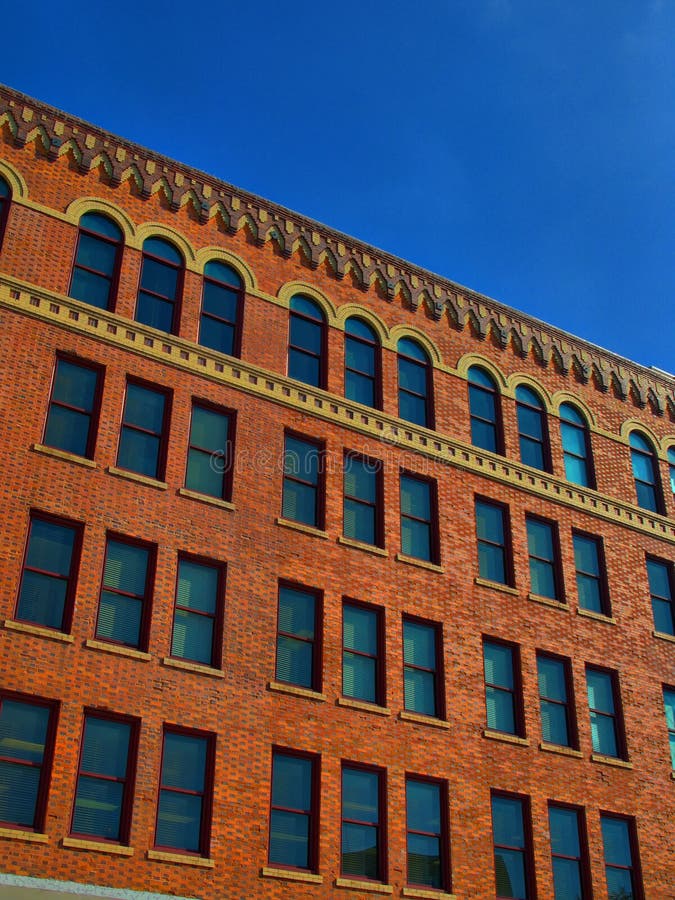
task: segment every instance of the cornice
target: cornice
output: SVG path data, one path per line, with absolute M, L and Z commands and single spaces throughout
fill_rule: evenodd
M 669 409 L 675 417 L 675 378 L 623 358 L 445 278 L 439 276 L 267 200 L 114 135 L 5 86 L 0 86 L 0 124 L 6 122 L 15 145 L 21 149 L 39 139 L 49 160 L 53 161 L 70 152 L 83 176 L 102 165 L 113 188 L 130 178 L 134 181 L 141 197 L 147 199 L 161 190 L 173 212 L 191 202 L 202 224 L 217 216 L 230 234 L 248 226 L 258 246 L 274 240 L 285 257 L 301 252 L 315 269 L 326 260 L 335 278 L 342 279 L 349 273 L 364 292 L 376 285 L 380 295 L 390 302 L 398 296 L 415 311 L 423 304 L 435 319 L 447 318 L 450 327 L 460 331 L 470 327 L 479 340 L 491 339 L 503 350 L 525 359 L 531 352 L 544 368 L 552 364 L 564 375 L 572 375 L 583 383 L 593 383 L 600 392 L 612 391 L 623 400 L 631 398 L 641 409 L 650 406 L 655 415 L 662 415 Z
M 0 306 L 170 366 L 334 424 L 441 464 L 478 475 L 537 497 L 560 504 L 675 545 L 675 521 L 589 489 L 582 488 L 509 459 L 481 450 L 457 440 L 361 405 L 286 377 L 145 326 L 112 313 L 94 309 L 83 303 L 3 275 L 0 279 Z

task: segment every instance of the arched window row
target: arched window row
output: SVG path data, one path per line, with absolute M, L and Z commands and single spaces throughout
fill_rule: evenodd
M 4 178 L 0 177 L 0 249 L 2 246 L 2 240 L 4 233 L 5 224 L 11 199 L 11 190 L 9 185 Z

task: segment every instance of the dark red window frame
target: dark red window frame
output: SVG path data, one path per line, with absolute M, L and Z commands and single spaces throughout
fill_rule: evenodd
M 600 665 L 586 664 L 585 668 L 586 676 L 592 671 L 609 677 L 611 686 L 614 711 L 610 712 L 598 707 L 591 707 L 588 702 L 592 722 L 592 714 L 603 718 L 612 720 L 616 747 L 616 758 L 626 761 L 628 760 L 628 751 L 625 726 L 618 671 Z M 602 750 L 593 749 L 593 753 L 604 755 Z M 588 678 L 586 678 L 588 690 Z
M 143 246 L 136 301 L 135 317 L 137 322 L 138 307 L 141 293 L 144 293 L 161 301 L 170 302 L 172 306 L 172 317 L 170 334 L 177 335 L 180 320 L 185 276 L 185 261 L 182 253 L 174 243 L 161 235 L 153 235 L 146 239 Z M 173 298 L 161 294 L 153 290 L 143 286 L 143 273 L 144 265 L 146 258 L 166 267 L 177 271 L 175 295 Z M 145 249 L 148 240 L 159 240 L 171 247 L 180 258 L 181 262 L 175 262 Z
M 345 388 L 347 384 L 349 372 L 353 373 L 369 380 L 372 384 L 373 396 L 373 409 L 382 409 L 382 379 L 381 346 L 374 328 L 370 323 L 358 316 L 350 316 L 345 323 Z M 373 352 L 374 368 L 374 374 L 372 375 L 347 363 L 347 349 L 349 342 L 369 348 Z M 372 331 L 372 339 L 348 331 L 350 319 L 355 319 L 364 325 Z M 347 396 L 347 390 L 344 395 Z
M 577 830 L 579 846 L 579 856 L 568 856 L 564 854 L 554 852 L 551 844 L 551 858 L 576 861 L 579 867 L 582 895 L 581 900 L 588 900 L 593 896 L 590 869 L 590 861 L 585 809 L 575 805 L 555 800 L 548 800 L 549 824 L 550 829 L 550 809 L 561 809 L 576 813 L 577 819 Z
M 600 600 L 601 610 L 601 614 L 608 617 L 611 616 L 611 606 L 607 574 L 606 559 L 604 549 L 604 540 L 600 537 L 574 528 L 572 532 L 574 550 L 574 539 L 578 537 L 583 540 L 594 543 L 596 549 L 599 572 L 598 576 L 577 567 L 575 559 L 575 577 L 582 575 L 597 582 Z
M 303 643 L 312 644 L 312 669 L 310 690 L 321 691 L 323 664 L 323 643 L 322 639 L 323 607 L 323 591 L 285 579 L 279 579 L 277 595 L 277 625 L 275 655 L 275 678 L 282 683 L 296 684 L 280 678 L 278 669 L 279 637 L 285 637 Z M 295 633 L 282 630 L 279 623 L 280 601 L 280 593 L 285 588 L 314 597 L 314 638 L 312 639 L 302 637 Z
M 375 660 L 375 701 L 361 701 L 361 698 L 351 698 L 361 702 L 372 702 L 380 706 L 386 706 L 385 635 L 384 621 L 385 611 L 383 607 L 377 606 L 345 596 L 342 603 L 342 656 L 343 678 L 344 679 L 344 654 L 348 653 Z M 344 639 L 344 611 L 346 606 L 358 608 L 373 614 L 375 618 L 377 649 L 376 654 L 368 654 L 345 646 Z M 351 695 L 344 694 L 344 680 L 342 695 L 350 699 Z
M 430 520 L 428 520 L 411 513 L 404 513 L 400 502 L 400 515 L 401 533 L 403 518 L 424 523 L 429 526 L 429 548 L 430 552 L 429 559 L 414 556 L 410 558 L 421 559 L 436 565 L 440 565 L 439 517 L 438 512 L 438 491 L 436 479 L 420 475 L 412 471 L 401 468 L 399 475 L 399 502 L 401 499 L 400 495 L 403 478 L 427 484 L 429 491 Z M 404 553 L 403 548 L 402 533 L 401 536 L 401 552 Z
M 62 576 L 44 570 L 27 567 L 27 561 L 33 520 L 41 520 L 55 525 L 73 529 L 75 533 L 69 573 L 67 578 L 68 584 L 64 604 L 64 609 L 61 629 L 55 629 L 66 633 L 70 633 L 72 622 L 74 606 L 81 555 L 84 525 L 78 522 L 49 514 L 32 508 L 29 515 L 29 523 L 21 569 L 21 575 L 15 610 L 15 621 L 31 622 L 31 620 L 24 619 L 19 616 L 19 604 L 24 575 L 25 571 L 34 571 L 60 579 Z M 41 624 L 40 627 L 49 627 Z M 33 621 L 32 624 L 39 624 Z
M 151 435 L 159 438 L 159 444 L 155 478 L 159 480 L 163 479 L 165 475 L 168 450 L 168 439 L 172 409 L 173 393 L 172 389 L 133 377 L 127 377 L 117 453 L 117 460 L 119 466 L 119 453 L 125 429 Z M 157 433 L 135 425 L 126 425 L 124 418 L 126 410 L 127 392 L 130 385 L 138 387 L 164 396 L 165 401 L 161 431 Z
M 10 186 L 5 178 L 0 177 L 0 188 L 4 187 L 4 191 L 0 193 L 0 251 L 2 248 L 3 238 L 10 208 L 12 200 L 12 191 Z
M 401 395 L 408 395 L 424 401 L 424 414 L 425 422 L 420 426 L 433 430 L 435 426 L 435 408 L 433 384 L 433 365 L 426 350 L 418 340 L 409 336 L 405 336 L 397 342 L 398 416 L 402 418 L 400 410 L 401 404 Z M 421 394 L 409 388 L 401 387 L 401 363 L 410 367 L 414 366 L 424 370 L 425 386 L 425 393 Z M 415 344 L 425 358 L 424 361 L 400 349 L 401 340 Z
M 157 545 L 140 539 L 114 532 L 107 532 L 98 606 L 97 610 L 96 639 L 121 646 L 131 646 L 142 651 L 147 651 L 149 639 L 157 561 Z M 110 541 L 114 541 L 143 549 L 148 552 L 148 562 L 143 596 L 128 593 L 120 589 L 105 586 L 105 569 L 108 551 L 108 545 Z M 101 599 L 104 590 L 114 594 L 132 598 L 142 604 L 138 645 L 129 645 L 105 636 L 98 636 L 98 625 L 100 617 Z
M 210 850 L 210 843 L 212 822 L 216 735 L 211 732 L 187 728 L 171 724 L 164 724 L 162 731 L 162 746 L 160 763 L 157 808 L 154 837 L 154 847 L 159 850 L 199 857 L 208 857 Z M 159 822 L 160 800 L 162 792 L 185 794 L 192 796 L 200 796 L 202 800 L 201 818 L 199 836 L 199 850 L 195 851 L 157 844 L 157 827 Z M 204 780 L 204 790 L 200 792 L 179 788 L 163 786 L 162 777 L 166 743 L 166 735 L 170 733 L 190 737 L 198 738 L 206 742 Z
M 276 744 L 272 746 L 270 776 L 268 850 L 268 861 L 275 867 L 292 871 L 302 871 L 317 872 L 319 855 L 320 811 L 321 756 L 317 754 L 289 748 Z M 271 843 L 272 815 L 273 810 L 278 810 L 306 815 L 309 819 L 308 832 L 308 865 L 306 869 L 288 865 L 278 861 L 270 861 Z M 274 759 L 277 754 L 282 756 L 293 757 L 309 761 L 311 765 L 310 806 L 309 813 L 303 810 L 273 805 L 274 771 Z
M 550 659 L 563 665 L 563 669 L 566 695 L 566 702 L 543 695 L 539 690 L 540 705 L 542 701 L 560 706 L 564 705 L 568 740 L 567 746 L 573 749 L 579 749 L 579 740 L 571 660 L 567 657 L 546 651 L 536 650 L 536 662 L 541 658 Z M 542 740 L 545 741 L 542 729 Z
M 116 844 L 128 845 L 133 807 L 140 726 L 140 722 L 137 718 L 94 708 L 84 708 L 75 790 L 69 834 L 84 837 L 90 837 L 94 840 Z M 78 785 L 80 776 L 87 777 L 124 784 L 120 816 L 120 833 L 119 840 L 111 840 L 99 835 L 90 835 L 85 832 L 74 832 L 74 826 Z M 129 741 L 126 772 L 124 778 L 119 778 L 86 771 L 82 769 L 82 760 L 84 748 L 85 728 L 88 717 L 130 725 Z
M 72 296 L 71 292 L 76 269 L 91 273 L 100 278 L 105 278 L 109 283 L 108 302 L 104 310 L 114 312 L 117 300 L 124 244 L 124 234 L 118 223 L 111 216 L 92 208 L 89 212 L 108 220 L 119 230 L 120 236 L 118 240 L 93 229 L 82 225 L 82 219 L 87 215 L 86 211 L 81 217 L 78 226 L 78 232 L 76 244 L 70 271 L 70 276 L 68 288 L 68 296 Z M 109 277 L 106 273 L 90 267 L 78 262 L 78 257 L 81 239 L 83 234 L 108 245 L 115 247 L 115 259 L 112 273 Z
M 405 687 L 405 672 L 409 669 L 432 673 L 434 681 L 434 698 L 436 711 L 433 717 L 442 720 L 446 720 L 445 683 L 443 648 L 443 636 L 441 623 L 410 615 L 404 614 L 402 618 L 402 636 L 404 635 L 405 625 L 408 622 L 426 627 L 433 630 L 435 645 L 435 670 L 405 662 L 405 649 L 403 653 L 403 682 Z M 405 703 L 405 688 L 404 689 L 404 707 L 407 711 L 416 712 L 415 710 L 409 710 Z
M 491 790 L 491 807 L 492 823 L 493 853 L 496 854 L 497 848 L 522 853 L 526 891 L 526 900 L 535 900 L 536 896 L 535 870 L 534 865 L 531 805 L 530 796 L 499 790 Z M 497 843 L 494 834 L 494 819 L 492 813 L 492 801 L 496 798 L 502 798 L 520 803 L 522 818 L 524 842 L 523 847 Z M 497 900 L 501 900 L 508 896 L 496 893 Z
M 325 494 L 326 454 L 324 442 L 292 430 L 284 430 L 284 461 L 287 453 L 287 438 L 303 443 L 315 449 L 317 454 L 317 478 L 315 484 L 296 473 L 283 471 L 282 484 L 282 517 L 284 514 L 284 493 L 286 481 L 302 484 L 313 489 L 315 498 L 314 507 L 315 513 L 313 527 L 323 531 L 325 524 Z M 301 524 L 306 524 L 299 520 L 293 519 Z
M 472 430 L 474 422 L 486 425 L 494 430 L 495 449 L 487 448 L 476 442 L 472 432 L 472 443 L 479 448 L 504 455 L 503 420 L 501 406 L 501 394 L 493 375 L 481 365 L 472 365 L 467 372 L 467 378 L 470 420 L 470 426 Z M 474 399 L 482 394 L 492 397 L 494 412 L 494 418 L 488 418 L 479 411 Z M 489 381 L 490 386 L 484 382 Z
M 600 809 L 601 828 L 603 819 L 619 820 L 626 824 L 631 856 L 631 867 L 614 864 L 607 864 L 606 859 L 603 839 L 603 867 L 605 871 L 605 878 L 607 868 L 617 868 L 631 873 L 631 878 L 634 900 L 645 900 L 637 834 L 635 817 L 620 814 Z
M 375 498 L 374 502 L 347 493 L 343 475 L 343 531 L 346 537 L 351 537 L 346 534 L 344 510 L 347 500 L 374 510 L 374 537 L 373 546 L 384 547 L 384 501 L 383 478 L 383 466 L 382 461 L 352 451 L 346 450 L 344 454 L 344 470 L 346 470 L 349 460 L 354 460 L 358 463 L 364 465 L 369 472 L 373 474 L 375 481 Z
M 524 392 L 520 392 L 516 389 L 516 417 L 519 443 L 520 459 L 526 464 L 523 460 L 523 450 L 524 442 L 528 441 L 540 447 L 542 464 L 541 471 L 552 472 L 550 443 L 547 411 L 544 402 L 538 392 L 528 385 L 523 383 L 517 387 L 525 388 Z M 538 435 L 525 431 L 522 425 L 520 414 L 520 410 L 533 412 L 537 414 L 539 423 L 538 428 Z M 537 405 L 529 399 L 529 393 L 538 399 Z M 524 393 L 527 398 L 522 397 Z
M 387 806 L 386 802 L 387 790 L 387 774 L 384 768 L 351 761 L 341 760 L 341 801 L 340 808 L 341 812 L 340 869 L 342 875 L 349 878 L 377 883 L 386 883 L 388 879 L 387 816 Z M 344 852 L 342 833 L 344 823 L 375 827 L 377 831 L 377 861 L 378 877 L 373 879 L 361 874 L 345 873 L 342 867 Z M 343 778 L 345 770 L 363 771 L 377 776 L 378 782 L 378 823 L 344 817 Z
M 495 682 L 488 682 L 484 675 L 484 681 L 486 704 L 486 726 L 488 730 L 500 733 L 512 733 L 492 728 L 487 723 L 487 687 L 495 688 L 494 689 L 511 695 L 513 704 L 514 728 L 514 736 L 526 738 L 525 723 L 520 645 L 484 634 L 482 635 L 483 665 L 485 661 L 485 646 L 489 644 L 509 649 L 511 654 L 511 660 L 513 687 L 511 688 Z
M 202 327 L 204 319 L 208 319 L 223 323 L 231 327 L 233 332 L 232 351 L 231 355 L 236 358 L 240 358 L 241 350 L 243 309 L 245 294 L 245 286 L 239 272 L 223 259 L 210 259 L 205 265 L 205 270 L 211 262 L 220 264 L 231 270 L 240 280 L 239 286 L 223 281 L 204 272 L 203 279 L 201 303 L 199 343 L 203 346 L 211 347 L 202 341 Z M 207 289 L 209 284 L 225 289 L 236 295 L 236 302 L 235 319 L 232 321 L 212 311 L 206 311 L 204 302 Z
M 58 352 L 56 358 L 50 392 L 50 396 L 45 423 L 43 442 L 46 442 L 46 433 L 52 406 L 56 406 L 89 415 L 89 423 L 87 443 L 84 457 L 93 460 L 95 449 L 99 422 L 105 367 L 76 356 Z M 96 386 L 91 411 L 69 405 L 54 399 L 54 392 L 58 371 L 58 367 L 61 360 L 71 365 L 90 370 L 96 374 Z
M 176 621 L 176 610 L 181 609 L 192 615 L 208 617 L 213 621 L 211 656 L 211 662 L 205 664 L 215 668 L 220 668 L 222 661 L 223 620 L 225 591 L 226 587 L 226 564 L 206 557 L 180 552 L 178 556 L 176 575 L 176 586 L 174 594 L 174 611 L 172 629 L 171 656 L 175 658 L 204 664 L 184 656 L 178 656 L 173 653 L 173 637 Z M 217 582 L 214 614 L 210 614 L 190 607 L 182 606 L 178 603 L 178 589 L 180 573 L 180 566 L 183 561 L 189 562 L 216 570 L 217 574 Z
M 557 522 L 526 512 L 526 534 L 528 523 L 544 526 L 548 529 L 551 536 L 552 558 L 539 556 L 528 551 L 528 562 L 530 569 L 530 586 L 532 589 L 532 561 L 549 566 L 552 572 L 555 596 L 552 598 L 548 598 L 560 603 L 565 603 L 565 591 L 560 544 L 559 526 Z
M 439 845 L 441 869 L 441 884 L 439 888 L 431 889 L 452 892 L 451 881 L 449 831 L 448 800 L 448 788 L 447 781 L 423 775 L 407 772 L 405 776 L 406 803 L 408 784 L 412 782 L 431 784 L 439 787 L 440 821 L 440 833 L 420 832 L 409 828 L 406 815 L 406 855 L 407 861 L 409 856 L 408 837 L 412 834 L 419 834 L 439 839 Z M 406 877 L 406 884 L 424 889 L 428 885 L 413 883 Z
M 328 327 L 324 311 L 319 303 L 313 298 L 300 293 L 291 298 L 289 309 L 288 369 L 290 369 L 290 361 L 293 357 L 291 353 L 307 356 L 318 360 L 318 385 L 308 384 L 326 390 L 327 382 Z M 308 322 L 320 328 L 320 349 L 318 353 L 300 344 L 293 344 L 291 338 L 292 324 L 294 319 Z M 307 301 L 316 308 L 316 316 L 292 307 L 295 297 Z M 289 377 L 298 377 L 293 375 L 288 371 Z
M 230 502 L 232 495 L 234 464 L 234 451 L 236 436 L 236 411 L 220 406 L 208 401 L 193 397 L 192 401 L 186 468 L 185 482 L 187 487 L 187 477 L 190 455 L 193 449 L 201 453 L 208 453 L 212 454 L 216 451 L 192 443 L 192 427 L 194 412 L 197 407 L 227 418 L 228 422 L 227 431 L 227 445 L 223 451 L 223 456 L 218 455 L 219 464 L 222 468 L 222 492 L 219 498 Z
M 509 505 L 484 496 L 476 494 L 474 498 L 474 509 L 476 520 L 477 545 L 479 549 L 482 543 L 489 547 L 495 547 L 501 549 L 503 554 L 505 579 L 503 583 L 506 586 L 514 587 L 515 583 L 513 562 L 512 531 Z M 503 544 L 491 536 L 478 536 L 478 509 L 479 505 L 490 507 L 500 511 L 503 531 Z M 485 578 L 480 572 L 480 553 L 478 553 L 478 564 L 479 576 Z
M 3 702 L 7 700 L 22 704 L 47 708 L 49 713 L 44 752 L 41 764 L 32 763 L 0 754 L 0 761 L 7 761 L 35 767 L 39 765 L 41 769 L 33 822 L 32 826 L 14 823 L 8 821 L 2 822 L 2 826 L 13 829 L 38 833 L 44 833 L 46 811 L 54 758 L 54 748 L 60 710 L 60 701 L 3 690 L 0 693 L 0 710 Z

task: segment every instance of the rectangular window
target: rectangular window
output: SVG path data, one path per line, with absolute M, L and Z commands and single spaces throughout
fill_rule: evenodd
M 675 580 L 672 564 L 652 558 L 647 558 L 647 569 L 655 630 L 664 634 L 675 635 L 675 605 L 673 599 L 675 592 L 674 588 Z
M 664 705 L 669 742 L 670 752 L 671 768 L 675 773 L 675 688 L 664 688 Z
M 214 667 L 220 666 L 220 650 L 222 634 L 222 612 L 225 574 L 223 566 L 199 559 L 179 557 L 171 654 L 175 657 Z
M 170 393 L 158 388 L 151 388 L 129 380 L 127 387 L 117 460 L 117 465 L 121 468 L 155 479 L 160 479 L 164 477 L 170 402 Z
M 69 631 L 71 624 L 80 554 L 82 526 L 75 523 L 56 520 L 39 513 L 31 513 L 30 524 L 16 611 L 17 620 L 56 630 Z
M 90 712 L 85 715 L 71 833 L 124 844 L 128 844 L 138 734 L 137 723 L 131 719 Z
M 154 574 L 155 554 L 154 546 L 119 537 L 108 536 L 96 631 L 97 638 L 144 650 L 147 646 L 147 639 Z
M 444 785 L 430 780 L 406 777 L 407 848 L 407 883 L 411 885 L 441 889 L 448 889 L 447 869 L 447 817 L 446 813 L 447 801 Z
M 384 773 L 374 769 L 344 765 L 342 771 L 342 836 L 341 871 L 344 876 L 368 879 L 378 881 L 386 880 L 384 857 L 384 826 L 383 821 Z
M 72 361 L 60 356 L 57 360 L 44 436 L 44 445 L 91 459 L 94 453 L 100 393 L 101 368 Z
M 504 506 L 476 498 L 475 506 L 476 526 L 478 545 L 479 576 L 484 579 L 503 584 L 513 584 L 507 533 L 508 521 L 508 513 Z
M 323 528 L 323 470 L 322 463 L 323 453 L 320 445 L 287 433 L 285 439 L 282 514 L 284 518 L 317 528 Z
M 640 900 L 643 896 L 639 876 L 636 839 L 634 822 L 628 819 L 602 813 L 601 819 L 607 892 L 610 900 Z
M 532 861 L 532 848 L 529 815 L 529 804 L 525 799 L 511 796 L 492 793 L 492 818 L 496 891 L 497 898 L 517 898 L 525 900 L 534 896 L 531 885 Z
M 588 698 L 591 726 L 593 752 L 611 757 L 626 758 L 626 753 L 616 673 L 587 666 L 586 671 Z
M 229 500 L 231 495 L 231 476 L 233 460 L 232 449 L 232 423 L 230 415 L 207 406 L 193 403 L 185 485 L 187 489 L 221 499 Z
M 591 896 L 589 888 L 588 859 L 585 837 L 585 831 L 582 812 L 576 808 L 549 803 L 549 820 L 555 900 L 583 900 Z
M 382 524 L 381 483 L 381 462 L 347 453 L 344 460 L 344 495 L 343 508 L 345 537 L 368 544 L 381 546 L 383 534 Z
M 55 703 L 21 695 L 0 695 L 0 802 L 0 823 L 7 826 L 39 832 L 43 832 L 48 787 L 52 758 L 57 715 L 57 707 Z
M 277 866 L 316 871 L 317 865 L 318 801 L 318 758 L 289 751 L 273 750 L 269 850 L 269 863 Z
M 402 554 L 434 563 L 438 561 L 437 538 L 435 525 L 436 511 L 435 483 L 406 473 L 400 473 L 401 539 Z
M 573 540 L 579 608 L 605 615 L 610 615 L 609 603 L 602 543 L 600 539 L 586 534 L 575 532 L 573 536 Z
M 320 636 L 321 596 L 316 592 L 282 583 L 279 587 L 276 659 L 276 677 L 278 681 L 317 691 L 321 689 L 320 664 Z
M 487 728 L 509 734 L 523 736 L 523 722 L 519 683 L 517 683 L 516 666 L 519 670 L 519 652 L 516 646 L 483 639 L 485 689 L 486 693 Z
M 537 659 L 538 685 L 539 689 L 542 737 L 544 741 L 562 746 L 573 747 L 578 746 L 572 707 L 570 664 L 568 660 L 538 652 Z
M 342 693 L 346 697 L 382 705 L 384 698 L 383 672 L 380 657 L 380 649 L 382 638 L 382 610 L 352 602 L 344 602 L 343 607 L 343 684 Z
M 439 626 L 415 619 L 404 617 L 403 622 L 404 674 L 404 706 L 407 711 L 442 718 L 445 714 L 442 688 L 442 660 L 441 639 Z
M 208 856 L 210 831 L 213 760 L 215 736 L 165 727 L 164 734 L 155 841 L 155 847 Z
M 531 588 L 533 595 L 558 601 L 563 599 L 562 579 L 556 527 L 553 523 L 527 516 L 526 520 Z

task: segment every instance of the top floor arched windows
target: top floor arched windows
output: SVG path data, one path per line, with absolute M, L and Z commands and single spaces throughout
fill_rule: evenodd
M 401 338 L 397 343 L 398 359 L 398 397 L 400 418 L 428 428 L 434 428 L 433 414 L 431 368 L 431 363 L 425 351 L 418 342 L 409 338 Z
M 204 271 L 201 320 L 200 321 L 199 343 L 207 347 L 232 356 L 240 356 L 242 310 L 243 306 L 243 282 L 237 272 L 229 266 L 217 260 L 213 260 L 206 263 Z
M 183 257 L 174 245 L 159 237 L 151 237 L 146 239 L 143 245 L 143 255 L 135 318 L 140 323 L 174 334 L 178 333 L 179 309 L 183 283 Z
M 4 229 L 11 198 L 11 191 L 9 186 L 5 180 L 0 176 L 0 247 L 1 249 Z
M 377 409 L 381 409 L 380 347 L 376 332 L 362 319 L 351 317 L 345 322 L 345 396 L 349 399 Z
M 546 471 L 551 471 L 547 424 L 544 404 L 538 395 L 530 388 L 524 385 L 519 385 L 516 389 L 516 404 L 519 439 L 520 457 L 522 462 L 535 468 Z
M 650 442 L 639 432 L 632 431 L 629 438 L 632 470 L 638 506 L 657 513 L 662 511 L 658 474 L 658 468 L 656 454 Z
M 576 484 L 589 487 L 594 487 L 594 481 L 592 461 L 590 446 L 590 437 L 586 420 L 581 414 L 576 407 L 569 403 L 563 403 L 560 407 L 559 413 L 565 475 L 567 480 Z
M 101 309 L 107 310 L 113 308 L 116 294 L 124 235 L 118 225 L 106 216 L 96 212 L 84 213 L 80 220 L 76 252 L 71 277 L 69 296 Z
M 471 441 L 474 446 L 496 453 L 503 453 L 503 443 L 498 389 L 495 380 L 482 367 L 472 366 L 468 371 L 468 387 L 471 431 Z
M 295 295 L 291 298 L 290 308 L 288 362 L 288 375 L 307 384 L 322 388 L 326 387 L 326 321 L 322 310 L 316 302 L 303 295 Z
M 670 483 L 671 491 L 675 496 L 675 446 L 668 448 L 667 455 L 668 455 L 669 471 L 669 477 Z

